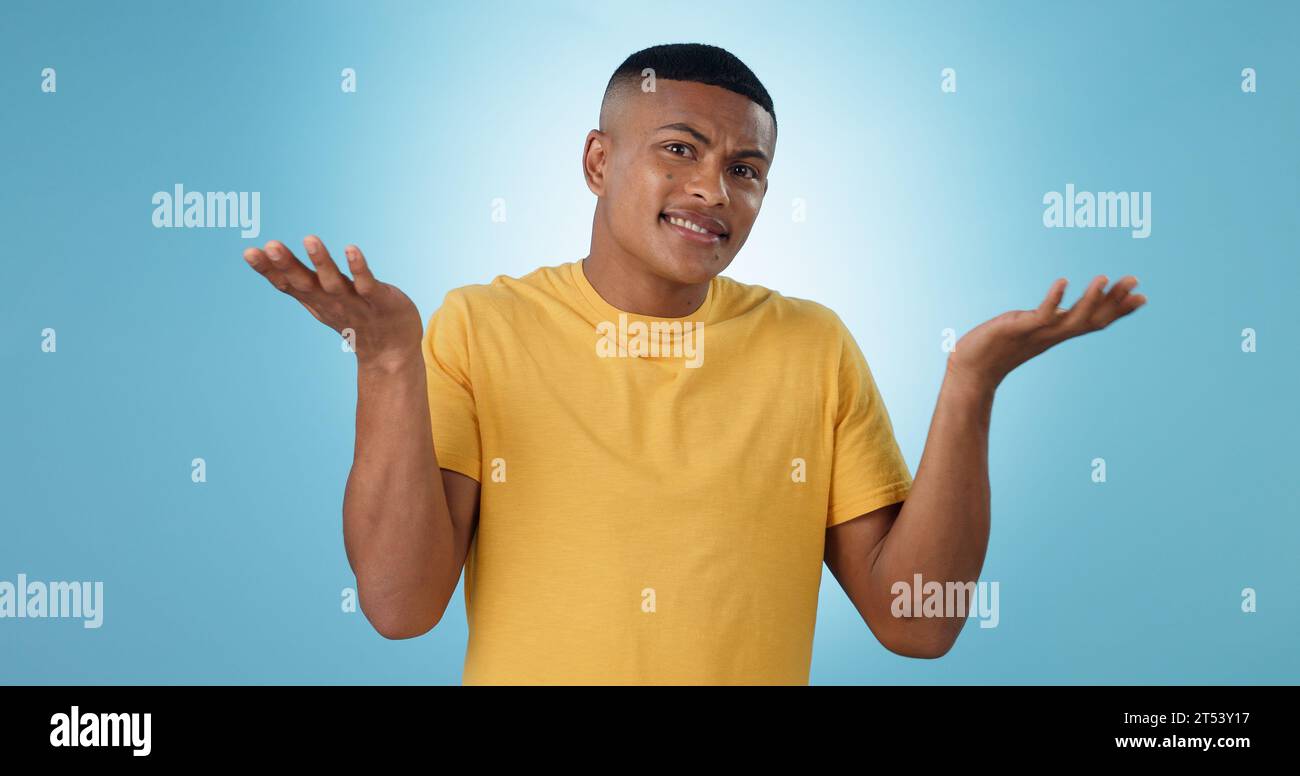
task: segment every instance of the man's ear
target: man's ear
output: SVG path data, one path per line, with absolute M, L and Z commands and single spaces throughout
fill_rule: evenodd
M 604 173 L 608 150 L 609 136 L 597 129 L 593 129 L 587 135 L 582 159 L 584 176 L 590 191 L 598 197 L 603 196 L 604 188 Z

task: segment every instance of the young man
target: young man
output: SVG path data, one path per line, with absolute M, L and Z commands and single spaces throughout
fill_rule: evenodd
M 895 617 L 891 609 L 895 581 L 974 582 L 981 571 L 989 536 L 988 429 L 995 388 L 1013 368 L 1065 339 L 1104 327 L 1144 303 L 1129 275 L 1103 294 L 1107 279 L 1099 276 L 1070 311 L 1059 309 L 1066 281 L 1057 280 L 1038 309 L 1008 312 L 967 333 L 952 351 L 917 476 L 912 480 L 866 360 L 840 318 L 821 305 L 720 276 L 746 241 L 767 190 L 777 131 L 771 98 L 750 69 L 722 48 L 692 44 L 651 47 L 628 58 L 609 81 L 597 129 L 587 135 L 582 167 L 596 204 L 588 257 L 451 291 L 423 331 L 417 307 L 399 290 L 376 280 L 358 248 L 347 247 L 348 280 L 315 236 L 303 240 L 314 273 L 278 242 L 244 252 L 248 263 L 334 330 L 353 329 L 359 371 L 356 451 L 344 501 L 344 539 L 365 615 L 386 638 L 417 637 L 437 625 L 464 569 L 469 634 L 464 683 L 807 683 L 823 559 L 882 645 L 903 656 L 937 658 L 950 650 L 966 618 Z

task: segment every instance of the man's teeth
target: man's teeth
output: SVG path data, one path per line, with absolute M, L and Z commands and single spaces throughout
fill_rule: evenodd
M 710 234 L 709 230 L 703 228 L 694 223 L 684 219 L 667 216 L 667 220 L 672 224 L 687 228 L 699 233 Z

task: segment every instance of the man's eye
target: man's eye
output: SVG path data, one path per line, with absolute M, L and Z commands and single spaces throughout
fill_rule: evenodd
M 738 169 L 747 171 L 747 173 L 741 176 L 751 180 L 758 180 L 760 177 L 759 172 L 754 168 L 748 165 L 734 165 L 732 169 Z M 690 146 L 679 142 L 674 142 L 665 145 L 663 148 L 676 155 L 684 155 L 672 149 L 680 148 L 690 151 Z

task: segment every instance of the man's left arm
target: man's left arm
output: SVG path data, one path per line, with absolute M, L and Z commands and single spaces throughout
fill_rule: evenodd
M 911 588 L 918 573 L 925 582 L 972 584 L 958 590 L 964 601 L 962 612 L 969 612 L 973 601 L 966 594 L 977 581 L 986 556 L 990 526 L 990 494 L 988 472 L 988 435 L 995 389 L 1010 371 L 1061 341 L 1102 329 L 1146 303 L 1145 295 L 1130 295 L 1138 280 L 1126 275 L 1104 294 L 1107 278 L 1099 275 L 1070 311 L 1059 309 L 1065 288 L 1064 278 L 1056 281 L 1037 310 L 1006 312 L 965 334 L 950 355 L 921 461 L 908 498 L 827 529 L 825 561 L 877 639 L 891 651 L 909 657 L 936 658 L 948 653 L 965 623 L 966 617 L 924 617 L 920 611 L 901 618 L 893 613 L 894 585 L 901 581 Z

